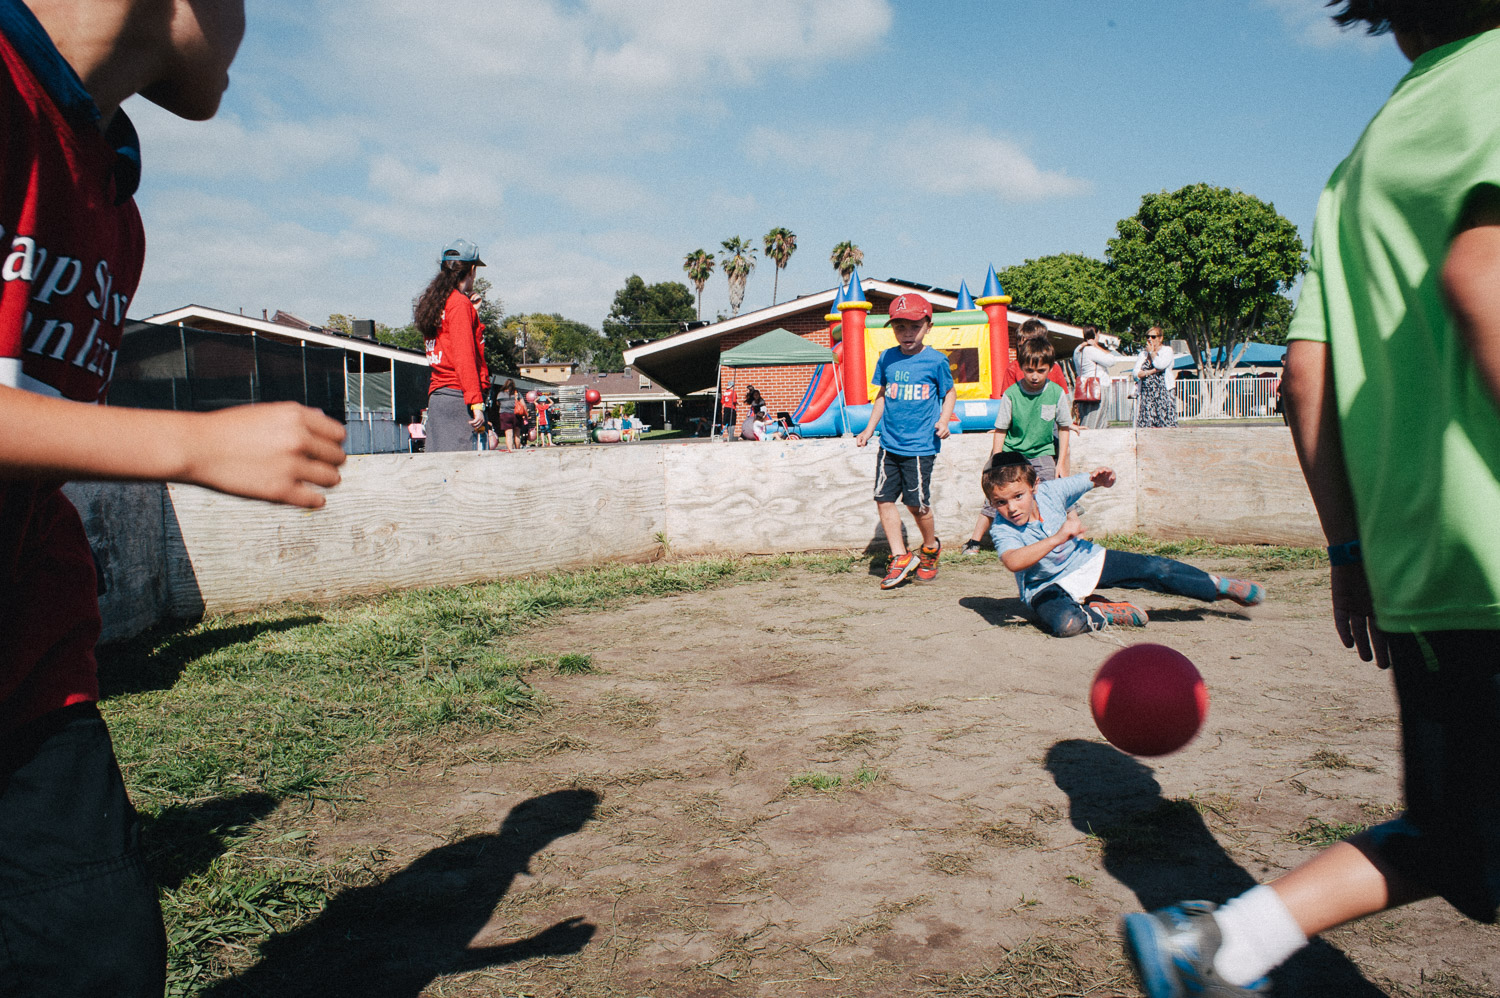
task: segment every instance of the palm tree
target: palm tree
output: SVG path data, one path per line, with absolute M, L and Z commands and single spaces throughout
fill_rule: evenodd
M 703 289 L 710 278 L 715 266 L 716 262 L 712 254 L 705 250 L 700 248 L 688 254 L 684 261 L 683 267 L 697 291 L 697 315 L 700 320 L 702 315 L 701 300 Z
M 773 275 L 773 306 L 778 300 L 779 270 L 784 269 L 796 248 L 796 235 L 785 227 L 776 227 L 769 231 L 763 239 L 766 258 L 773 260 L 775 264 L 775 271 Z
M 841 279 L 840 284 L 847 282 L 854 269 L 863 263 L 864 253 L 853 243 L 847 240 L 836 244 L 830 256 L 830 261 L 839 274 Z
M 744 297 L 747 278 L 755 266 L 755 248 L 751 242 L 741 237 L 736 236 L 722 242 L 722 265 L 729 282 L 729 297 L 732 316 L 737 314 Z

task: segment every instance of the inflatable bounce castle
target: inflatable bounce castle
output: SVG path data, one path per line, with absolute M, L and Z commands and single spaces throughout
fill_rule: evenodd
M 792 417 L 802 437 L 833 436 L 861 432 L 869 421 L 875 387 L 869 380 L 881 352 L 897 344 L 886 317 L 869 315 L 873 305 L 865 298 L 857 268 L 838 294 L 827 318 L 835 362 L 820 366 Z M 974 300 L 965 283 L 961 283 L 956 311 L 935 313 L 924 344 L 948 356 L 957 396 L 952 432 L 985 431 L 993 427 L 1001 396 L 1010 383 L 1008 375 L 1010 351 L 1008 317 L 1009 296 L 1004 294 L 991 264 L 980 298 Z

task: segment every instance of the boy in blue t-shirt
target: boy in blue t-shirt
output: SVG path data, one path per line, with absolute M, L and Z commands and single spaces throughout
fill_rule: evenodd
M 881 589 L 891 589 L 903 583 L 915 569 L 918 580 L 929 581 L 936 577 L 941 544 L 936 535 L 930 503 L 930 480 L 935 457 L 948 434 L 957 394 L 948 358 L 922 343 L 931 326 L 932 306 L 921 294 L 906 293 L 893 300 L 888 313 L 898 346 L 883 351 L 874 369 L 873 382 L 881 391 L 874 401 L 868 425 L 855 441 L 862 448 L 878 428 L 881 438 L 874 499 L 891 552 L 889 570 L 881 582 Z M 922 535 L 922 545 L 916 556 L 905 549 L 897 504 L 898 497 L 909 508 Z

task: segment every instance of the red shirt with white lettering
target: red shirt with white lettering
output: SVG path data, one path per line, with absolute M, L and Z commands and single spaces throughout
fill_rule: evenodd
M 436 337 L 424 340 L 430 368 L 429 394 L 441 388 L 460 389 L 468 406 L 484 403 L 484 389 L 489 384 L 489 375 L 484 356 L 483 334 L 486 327 L 478 321 L 476 308 L 469 297 L 454 289 L 445 302 L 444 314 Z
M 135 292 L 145 252 L 140 217 L 131 198 L 139 164 L 133 129 L 121 114 L 106 137 L 97 126 L 98 112 L 74 73 L 26 11 L 0 26 L 0 255 L 0 385 L 92 403 L 102 401 L 110 381 L 127 308 Z M 100 627 L 94 563 L 78 513 L 54 483 L 0 481 L 0 740 L 18 724 L 64 706 L 98 698 L 94 648 Z M 26 427 L 9 426 L 4 433 L 25 433 Z M 131 164 L 121 171 L 124 150 Z

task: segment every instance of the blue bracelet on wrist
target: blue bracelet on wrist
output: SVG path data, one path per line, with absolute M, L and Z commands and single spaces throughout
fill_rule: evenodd
M 1331 567 L 1339 567 L 1362 563 L 1363 559 L 1360 541 L 1356 539 L 1336 545 L 1332 545 L 1327 548 L 1327 552 Z

